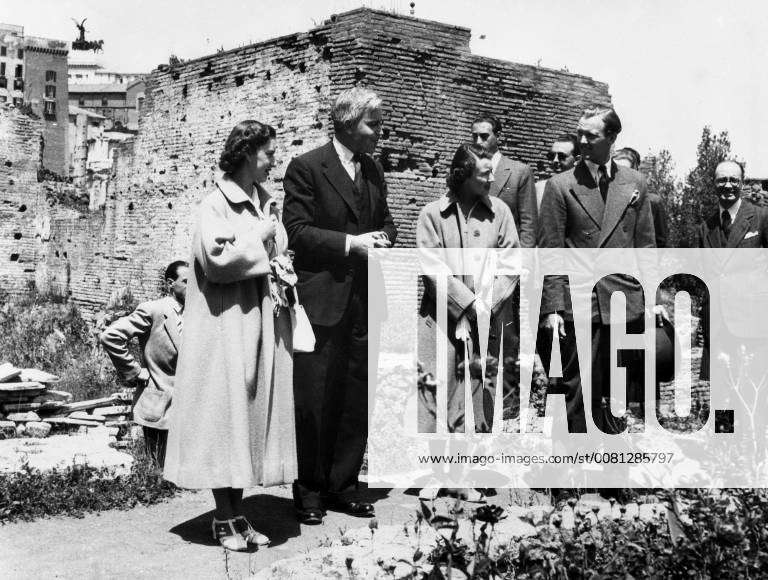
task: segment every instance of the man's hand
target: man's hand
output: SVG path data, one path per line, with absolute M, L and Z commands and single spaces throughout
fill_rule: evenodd
M 136 381 L 140 383 L 146 383 L 150 380 L 150 375 L 148 369 L 144 367 L 142 367 L 139 373 L 135 378 Z
M 549 314 L 541 320 L 540 325 L 541 328 L 552 330 L 553 333 L 557 332 L 558 335 L 561 339 L 566 337 L 564 318 L 556 312 Z
M 369 249 L 376 248 L 384 248 L 391 247 L 391 243 L 388 239 L 387 235 L 383 232 L 370 232 L 350 237 L 350 254 L 359 256 L 366 259 Z

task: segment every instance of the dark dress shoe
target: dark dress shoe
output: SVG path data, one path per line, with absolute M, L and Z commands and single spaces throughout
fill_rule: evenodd
M 300 523 L 308 525 L 317 525 L 322 524 L 323 521 L 324 511 L 318 508 L 305 508 L 296 510 L 297 515 L 297 519 Z
M 375 517 L 375 512 L 374 508 L 371 503 L 359 501 L 351 501 L 340 499 L 335 499 L 327 501 L 326 507 L 331 510 L 357 517 Z

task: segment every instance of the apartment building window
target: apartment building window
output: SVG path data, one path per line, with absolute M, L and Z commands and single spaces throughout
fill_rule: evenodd
M 8 84 L 8 79 L 4 76 L 0 76 L 0 88 L 7 88 Z
M 0 46 L 0 56 L 6 56 L 7 54 L 7 47 L 3 46 Z
M 55 83 L 56 81 L 56 71 L 46 71 L 46 83 Z
M 44 114 L 46 118 L 55 120 L 56 116 L 56 102 L 53 100 L 44 100 Z
M 78 100 L 78 106 L 82 107 L 85 106 L 85 99 L 81 98 L 79 99 Z
M 102 98 L 101 103 L 102 106 L 108 106 L 108 99 L 106 98 Z
M 0 77 L 5 77 L 6 73 L 6 63 L 4 62 L 0 62 Z
M 56 98 L 56 87 L 53 85 L 46 85 L 45 88 L 45 98 L 54 99 Z
M 17 57 L 18 59 L 22 59 L 23 57 L 23 49 L 18 49 L 17 52 Z
M 21 65 L 16 65 L 15 69 L 15 73 L 14 77 L 17 78 L 22 78 L 23 76 L 23 66 Z

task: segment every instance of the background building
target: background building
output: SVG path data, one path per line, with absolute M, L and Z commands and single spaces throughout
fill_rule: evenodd
M 143 75 L 138 73 L 120 73 L 107 70 L 94 56 L 93 50 L 73 50 L 70 56 L 68 73 L 69 85 L 69 105 L 75 107 L 88 110 L 104 117 L 104 130 L 125 130 L 136 131 L 138 127 L 137 96 L 144 93 Z
M 0 103 L 6 102 L 20 108 L 25 105 L 28 111 L 43 119 L 41 168 L 63 177 L 67 175 L 68 94 L 67 71 L 68 44 L 64 41 L 26 36 L 22 26 L 0 24 Z
M 586 104 L 612 102 L 606 84 L 582 75 L 472 55 L 469 29 L 370 9 L 359 9 L 337 15 L 313 29 L 188 61 L 162 65 L 146 77 L 146 90 L 126 86 L 122 100 L 139 102 L 139 130 L 134 139 L 107 143 L 107 158 L 113 157 L 107 185 L 90 188 L 84 197 L 68 190 L 40 191 L 31 216 L 31 202 L 8 197 L 13 204 L 24 203 L 26 212 L 9 214 L 8 231 L 23 216 L 50 218 L 50 240 L 35 242 L 26 253 L 9 242 L 9 250 L 28 260 L 21 271 L 39 286 L 55 288 L 70 295 L 86 314 L 100 309 L 112 293 L 130 289 L 139 301 L 156 295 L 158 274 L 168 262 L 188 255 L 196 204 L 211 191 L 222 146 L 232 127 L 242 119 L 257 119 L 275 126 L 280 154 L 268 185 L 281 201 L 284 170 L 292 158 L 328 141 L 333 131 L 329 107 L 339 92 L 358 83 L 374 89 L 384 100 L 384 126 L 376 153 L 386 173 L 390 207 L 400 232 L 397 246 L 414 246 L 417 214 L 425 204 L 445 194 L 445 173 L 456 147 L 468 138 L 472 120 L 481 114 L 495 114 L 504 125 L 499 144 L 503 152 L 535 168 L 559 133 L 575 127 Z M 110 92 L 82 91 L 71 95 L 96 98 L 95 113 L 105 116 L 101 99 Z M 16 117 L 8 116 L 9 127 L 19 123 Z M 21 129 L 7 132 L 23 139 Z M 4 196 L 11 193 L 0 190 L 0 212 Z M 31 196 L 29 187 L 18 195 Z M 5 267 L 0 259 L 0 281 Z

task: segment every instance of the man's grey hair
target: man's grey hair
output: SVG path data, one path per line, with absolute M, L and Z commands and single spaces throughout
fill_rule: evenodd
M 332 107 L 331 114 L 335 131 L 347 129 L 356 126 L 368 111 L 380 109 L 382 104 L 382 99 L 378 97 L 376 93 L 368 89 L 361 87 L 354 87 L 341 92 L 336 99 Z

